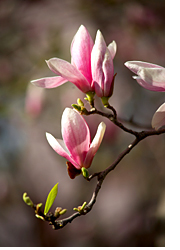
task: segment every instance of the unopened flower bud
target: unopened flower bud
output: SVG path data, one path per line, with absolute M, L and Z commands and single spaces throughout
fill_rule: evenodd
M 38 203 L 36 206 L 36 211 L 35 211 L 38 215 L 40 208 L 41 210 L 41 208 L 43 204 L 42 203 Z
M 58 207 L 55 209 L 54 216 L 57 217 L 59 216 L 61 211 L 62 211 L 62 208 L 60 207 Z
M 30 198 L 30 197 L 27 196 L 27 193 L 24 193 L 23 196 L 23 201 L 29 206 L 33 207 L 34 205 Z
M 77 99 L 77 104 L 82 107 L 84 107 L 84 104 L 80 98 Z
M 41 216 L 37 214 L 34 215 L 37 217 L 37 218 L 42 220 L 45 221 L 45 219 Z
M 67 209 L 63 209 L 62 212 L 61 210 L 59 214 L 62 215 L 66 213 Z
M 74 211 L 79 212 L 79 209 L 77 208 L 73 208 Z
M 83 177 L 86 178 L 90 177 L 89 176 L 88 170 L 86 168 L 82 167 L 81 169 Z
M 85 207 L 87 203 L 88 202 L 84 202 L 82 206 L 81 205 L 81 209 L 82 211 Z

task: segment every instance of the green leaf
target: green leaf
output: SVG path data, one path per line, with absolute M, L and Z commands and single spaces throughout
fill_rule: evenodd
M 48 195 L 45 206 L 44 210 L 44 214 L 46 215 L 54 202 L 55 199 L 57 195 L 58 191 L 58 184 L 60 183 L 57 183 L 51 190 Z

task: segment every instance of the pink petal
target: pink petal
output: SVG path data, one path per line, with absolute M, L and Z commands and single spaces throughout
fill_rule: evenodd
M 137 73 L 140 69 L 145 68 L 164 68 L 158 65 L 146 62 L 138 61 L 127 61 L 124 65 L 128 68 L 133 72 L 136 74 L 139 74 Z
M 104 96 L 104 90 L 106 95 L 107 95 L 108 91 L 109 91 L 111 82 L 112 82 L 114 70 L 113 67 L 113 63 L 111 55 L 108 48 L 107 47 L 103 37 L 100 31 L 98 29 L 94 46 L 92 50 L 91 57 L 92 75 L 96 94 L 100 97 Z
M 62 136 L 66 146 L 68 149 L 71 155 L 71 157 L 78 165 L 82 167 L 83 165 L 84 160 L 88 150 L 89 150 L 90 140 L 90 133 L 87 124 L 84 119 L 79 113 L 72 109 L 68 108 L 66 108 L 63 113 L 61 123 Z
M 91 144 L 88 152 L 85 159 L 84 166 L 85 168 L 89 168 L 96 153 L 101 143 L 105 132 L 106 126 L 104 122 L 101 122 L 98 127 L 96 134 Z
M 81 25 L 73 39 L 71 46 L 71 53 L 72 59 L 71 57 L 71 62 L 85 77 L 90 84 L 91 84 L 92 80 L 91 69 L 91 53 L 94 43 L 89 33 L 86 28 L 82 25 Z
M 92 75 L 95 86 L 95 91 L 98 96 L 102 96 L 103 94 L 102 88 L 103 90 L 104 88 L 104 74 L 102 70 L 102 68 L 105 52 L 106 54 L 106 48 L 107 50 L 106 44 L 102 35 L 100 31 L 98 29 L 96 36 L 95 44 L 94 44 L 91 55 L 91 59 Z
M 114 41 L 108 45 L 108 48 L 110 52 L 112 59 L 114 58 L 117 50 L 117 46 L 115 41 Z
M 67 83 L 67 79 L 65 79 L 59 76 L 55 77 L 48 77 L 42 78 L 35 80 L 31 81 L 32 84 L 35 85 L 39 87 L 46 88 L 54 88 L 59 86 L 65 83 L 66 81 Z
M 58 154 L 67 159 L 70 161 L 70 154 L 63 141 L 64 140 L 58 140 L 53 137 L 50 133 L 46 133 L 46 137 L 48 142 L 50 145 Z
M 68 81 L 69 81 L 76 85 L 79 89 L 85 93 L 89 91 L 91 91 L 91 89 L 90 85 L 86 79 L 80 72 L 77 68 L 72 65 L 68 62 L 61 59 L 55 58 L 49 59 L 51 60 L 46 61 L 49 68 L 55 73 L 59 75 Z
M 152 122 L 151 122 L 153 129 L 154 127 L 156 131 L 157 130 L 161 127 L 165 125 L 165 103 L 163 103 L 157 110 L 154 115 L 152 119 Z
M 73 164 L 75 168 L 80 169 L 81 167 L 72 159 L 68 150 L 63 140 L 59 139 L 55 139 L 51 134 L 47 133 L 46 132 L 46 137 L 48 142 L 50 145 L 54 150 L 55 151 L 60 155 L 65 158 Z
M 125 66 L 129 68 L 132 72 L 136 73 L 139 76 L 133 76 L 134 80 L 135 78 L 139 84 L 143 87 L 149 90 L 154 91 L 165 91 L 165 69 L 162 67 L 158 65 L 150 63 L 138 61 L 129 61 L 125 63 Z
M 147 84 L 148 83 L 144 81 L 138 76 L 133 76 L 133 77 L 139 84 L 140 85 L 146 89 L 153 91 L 157 91 L 161 92 L 165 91 L 163 87 L 155 86 Z
M 144 86 L 142 87 L 155 91 L 165 91 L 165 69 L 163 68 L 141 68 L 137 73 L 144 82 Z
M 103 63 L 102 67 L 104 74 L 104 91 L 103 96 L 107 97 L 111 95 L 111 85 L 113 80 L 114 70 L 113 61 L 110 53 L 108 49 L 107 49 L 105 54 Z
M 84 166 L 85 168 L 89 168 L 91 165 L 93 159 L 98 149 L 101 144 L 106 128 L 106 124 L 103 122 L 101 122 L 98 127 L 96 134 L 91 144 L 88 152 L 86 156 L 86 158 L 84 162 Z

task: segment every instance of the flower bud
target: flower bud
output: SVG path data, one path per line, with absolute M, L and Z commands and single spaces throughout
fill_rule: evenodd
M 37 218 L 42 220 L 45 221 L 45 219 L 41 216 L 37 214 L 34 215 L 37 217 Z
M 89 176 L 88 170 L 86 168 L 82 167 L 81 169 L 83 177 L 86 178 L 90 177 Z
M 80 107 L 84 107 L 84 104 L 80 98 L 77 99 L 77 103 Z
M 29 206 L 33 207 L 34 205 L 30 198 L 30 197 L 27 196 L 27 193 L 24 193 L 23 196 L 23 201 Z
M 59 214 L 62 215 L 66 213 L 67 209 L 63 209 L 62 212 L 61 210 Z

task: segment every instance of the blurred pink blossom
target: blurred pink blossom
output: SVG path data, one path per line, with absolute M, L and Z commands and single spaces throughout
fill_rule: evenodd
M 43 107 L 44 101 L 44 90 L 45 89 L 37 88 L 31 84 L 29 84 L 27 88 L 25 100 L 25 112 L 29 115 L 34 118 L 38 116 L 41 112 Z
M 89 168 L 96 153 L 100 145 L 103 138 L 106 126 L 102 121 L 99 125 L 95 136 L 92 142 L 91 141 L 90 133 L 89 128 L 86 122 L 82 116 L 74 109 L 66 108 L 63 113 L 61 121 L 61 128 L 63 140 L 55 139 L 51 134 L 47 133 L 46 134 L 47 139 L 52 148 L 60 155 L 68 160 L 68 171 L 71 178 L 74 178 L 76 175 L 81 173 L 81 167 Z M 72 170 L 74 174 L 71 174 Z

